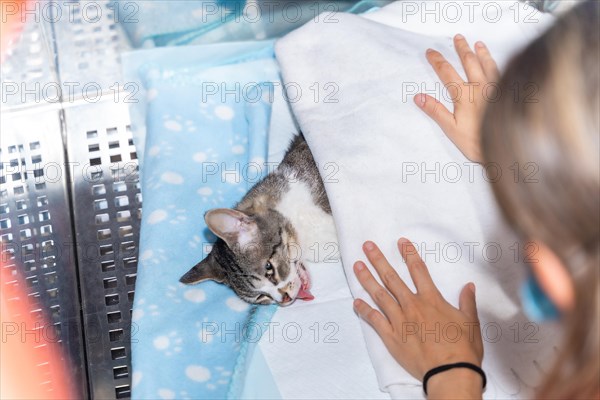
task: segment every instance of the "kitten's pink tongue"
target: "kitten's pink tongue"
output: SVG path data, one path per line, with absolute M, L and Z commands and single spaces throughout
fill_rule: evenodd
M 309 301 L 314 299 L 314 297 L 308 288 L 301 287 L 296 297 L 305 301 Z

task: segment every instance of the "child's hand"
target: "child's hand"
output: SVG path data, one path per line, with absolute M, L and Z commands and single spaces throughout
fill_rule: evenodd
M 469 160 L 476 162 L 482 162 L 480 143 L 480 124 L 486 104 L 489 99 L 495 99 L 496 94 L 495 83 L 499 75 L 497 67 L 486 46 L 481 42 L 477 42 L 475 46 L 475 53 L 470 49 L 468 43 L 462 35 L 456 35 L 454 39 L 455 48 L 460 58 L 468 80 L 467 84 L 462 79 L 451 64 L 437 51 L 428 48 L 426 55 L 427 59 L 440 79 L 446 87 L 454 105 L 454 113 L 452 113 L 436 99 L 423 93 L 417 94 L 414 99 L 415 103 L 429 116 L 437 123 L 449 138 Z
M 471 283 L 465 286 L 460 294 L 459 309 L 455 308 L 444 299 L 433 282 L 426 266 L 411 243 L 405 239 L 399 239 L 398 246 L 417 290 L 414 294 L 390 265 L 378 247 L 373 242 L 366 242 L 363 249 L 368 259 L 381 278 L 385 287 L 381 286 L 362 262 L 355 262 L 354 271 L 358 279 L 383 313 L 376 310 L 360 299 L 355 300 L 354 307 L 358 314 L 374 328 L 382 339 L 388 350 L 400 365 L 420 381 L 428 370 L 444 364 L 460 362 L 469 362 L 480 366 L 483 358 L 483 346 L 475 300 L 475 286 Z M 467 382 L 475 382 L 473 386 L 476 390 L 481 391 L 481 381 L 476 373 L 466 371 Z

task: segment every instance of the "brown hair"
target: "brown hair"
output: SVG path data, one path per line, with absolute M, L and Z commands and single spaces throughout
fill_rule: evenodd
M 494 170 L 504 173 L 492 183 L 496 198 L 507 220 L 523 238 L 540 241 L 554 252 L 567 268 L 575 287 L 575 308 L 565 318 L 565 337 L 555 364 L 538 394 L 539 398 L 597 398 L 600 392 L 600 333 L 599 329 L 600 295 L 600 148 L 599 6 L 597 1 L 587 1 L 571 10 L 561 18 L 542 36 L 533 42 L 510 62 L 498 86 L 498 102 L 488 104 L 482 127 L 482 150 L 486 163 L 494 163 Z

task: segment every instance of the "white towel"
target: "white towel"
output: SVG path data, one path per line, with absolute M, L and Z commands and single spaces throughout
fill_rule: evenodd
M 257 349 L 263 357 L 264 362 L 258 357 L 253 357 L 246 382 L 248 389 L 245 398 L 265 399 L 270 398 L 299 399 L 306 400 L 364 398 L 373 400 L 388 398 L 387 394 L 380 392 L 377 386 L 377 379 L 367 351 L 359 323 L 352 310 L 352 298 L 340 261 L 308 265 L 313 283 L 311 290 L 316 299 L 308 302 L 298 301 L 288 307 L 280 307 L 272 318 L 271 329 L 265 328 Z M 279 163 L 294 136 L 298 131 L 282 91 L 275 90 L 269 140 L 269 163 Z M 265 377 L 272 377 L 272 382 L 265 382 Z M 277 388 L 273 396 L 272 384 Z M 260 377 L 258 384 L 254 377 Z
M 293 110 L 322 172 L 338 231 L 343 262 L 350 288 L 355 297 L 368 299 L 368 294 L 361 288 L 352 271 L 354 261 L 365 258 L 360 248 L 366 239 L 375 240 L 406 282 L 410 279 L 396 247 L 396 240 L 403 235 L 416 243 L 442 293 L 453 304 L 457 304 L 459 291 L 468 280 L 475 282 L 485 347 L 484 367 L 490 380 L 484 398 L 531 398 L 531 389 L 538 384 L 542 371 L 550 366 L 552 349 L 559 337 L 555 326 L 529 324 L 520 311 L 518 291 L 525 267 L 513 258 L 518 258 L 516 240 L 502 223 L 481 168 L 468 162 L 437 126 L 414 105 L 412 98 L 417 91 L 435 91 L 438 80 L 425 58 L 425 49 L 431 47 L 441 51 L 463 73 L 452 45 L 452 35 L 462 32 L 472 44 L 476 39 L 485 41 L 501 67 L 509 56 L 541 32 L 554 19 L 518 2 L 406 2 L 395 3 L 364 17 L 340 13 L 329 19 L 318 18 L 277 42 L 276 54 L 288 87 Z M 414 398 L 422 395 L 419 383 L 400 367 L 387 351 L 374 330 L 362 322 L 365 339 L 382 390 L 390 392 L 393 398 Z M 463 15 L 457 20 L 449 3 Z

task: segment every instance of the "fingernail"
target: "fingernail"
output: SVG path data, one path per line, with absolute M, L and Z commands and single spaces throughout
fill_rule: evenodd
M 365 249 L 370 251 L 375 249 L 375 244 L 373 242 L 369 241 L 368 241 L 364 243 L 364 245 Z
M 423 94 L 417 94 L 414 98 L 415 103 L 420 107 L 424 107 L 426 100 L 426 96 Z
M 426 50 L 426 54 L 428 54 L 434 51 L 433 49 L 429 48 Z
M 464 39 L 464 36 L 460 34 L 456 34 L 455 37 L 456 40 L 460 40 Z
M 477 41 L 475 45 L 479 48 L 484 48 L 487 46 L 481 41 Z
M 362 271 L 365 267 L 363 263 L 359 261 L 355 263 L 355 267 L 357 271 Z
M 475 284 L 471 282 L 470 284 L 469 282 L 469 286 L 470 290 L 474 293 L 472 294 L 476 294 L 476 288 Z

